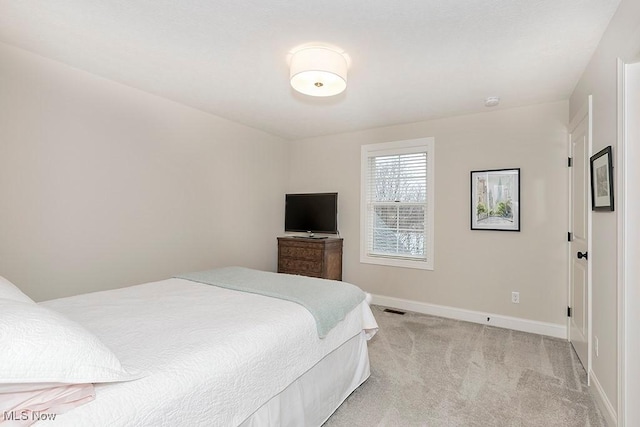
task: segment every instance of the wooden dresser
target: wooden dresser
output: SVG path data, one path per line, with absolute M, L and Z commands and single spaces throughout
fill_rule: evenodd
M 278 237 L 278 272 L 283 273 L 294 274 L 336 280 L 342 280 L 342 258 L 343 238 L 321 238 L 323 239 L 300 237 Z

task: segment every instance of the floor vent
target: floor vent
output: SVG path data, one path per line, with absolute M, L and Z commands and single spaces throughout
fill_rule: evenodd
M 387 308 L 387 309 L 382 310 L 385 312 L 394 314 L 403 315 L 405 314 L 405 312 L 397 310 Z

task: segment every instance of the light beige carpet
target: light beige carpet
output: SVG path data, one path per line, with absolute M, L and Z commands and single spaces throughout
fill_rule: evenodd
M 373 310 L 381 330 L 369 343 L 371 366 L 371 377 L 355 391 L 326 423 L 326 427 L 353 426 L 569 426 L 582 427 L 607 426 L 586 385 L 586 375 L 569 343 L 564 340 L 465 322 L 412 313 L 400 315 L 383 312 L 383 308 L 374 306 Z

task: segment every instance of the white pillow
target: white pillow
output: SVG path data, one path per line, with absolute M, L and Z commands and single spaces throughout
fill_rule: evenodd
M 39 387 L 44 383 L 54 385 L 127 381 L 141 377 L 125 370 L 118 359 L 99 339 L 76 323 L 54 311 L 36 304 L 0 298 L 0 376 L 0 391 L 14 392 L 33 389 L 37 382 Z
M 18 288 L 8 280 L 0 275 L 0 298 L 3 298 L 18 301 L 34 303 L 33 301 Z

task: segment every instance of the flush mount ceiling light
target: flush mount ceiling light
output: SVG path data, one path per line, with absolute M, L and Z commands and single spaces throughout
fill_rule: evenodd
M 326 47 L 313 46 L 300 49 L 293 53 L 290 64 L 290 82 L 292 87 L 297 91 L 307 95 L 321 97 L 333 96 L 342 92 L 346 89 L 348 64 L 345 56 L 337 51 Z
M 496 96 L 489 96 L 491 97 L 487 97 L 485 101 L 485 106 L 488 107 L 493 107 L 498 105 L 500 101 L 500 98 Z

